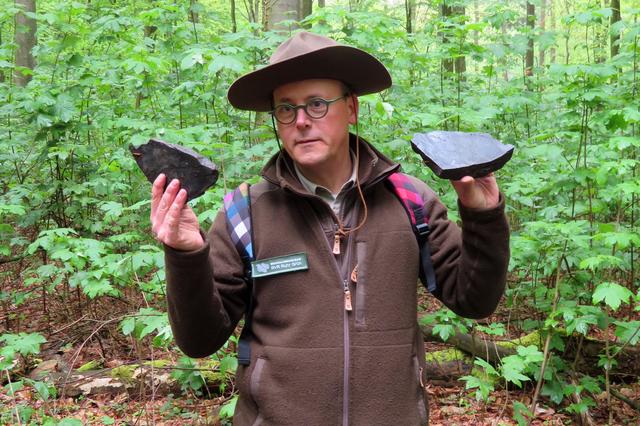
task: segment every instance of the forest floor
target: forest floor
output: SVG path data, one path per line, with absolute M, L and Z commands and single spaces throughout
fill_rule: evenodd
M 162 297 L 146 296 L 128 289 L 120 298 L 104 297 L 91 300 L 63 284 L 58 292 L 52 293 L 42 292 L 41 288 L 33 287 L 31 297 L 23 304 L 16 306 L 3 301 L 0 313 L 0 333 L 39 332 L 47 339 L 37 359 L 29 359 L 10 376 L 6 369 L 0 382 L 0 424 L 20 424 L 11 413 L 30 411 L 32 424 L 40 424 L 48 416 L 57 419 L 73 416 L 84 424 L 107 425 L 223 425 L 231 423 L 219 420 L 218 413 L 222 404 L 230 399 L 232 388 L 220 397 L 212 390 L 207 397 L 178 389 L 160 391 L 145 389 L 114 394 L 79 395 L 74 397 L 60 396 L 43 401 L 33 389 L 27 386 L 15 392 L 9 392 L 12 383 L 28 375 L 33 368 L 44 361 L 56 359 L 65 370 L 74 370 L 93 360 L 99 369 L 112 369 L 119 366 L 151 360 L 165 359 L 176 362 L 181 355 L 176 351 L 154 348 L 148 338 L 139 341 L 123 335 L 118 328 L 119 320 L 128 314 L 137 312 L 140 307 L 160 305 Z M 477 401 L 473 392 L 465 389 L 463 382 L 454 380 L 444 385 L 427 383 L 431 425 L 514 425 L 513 401 L 519 401 L 526 406 L 530 406 L 534 384 L 527 383 L 523 389 L 499 389 L 491 393 L 488 404 Z M 541 397 L 532 425 L 577 425 L 576 418 L 558 406 Z M 640 414 L 618 399 L 611 399 L 612 425 L 640 425 Z M 593 425 L 607 425 L 609 414 L 606 392 L 594 396 L 597 405 L 589 410 Z M 623 394 L 634 401 L 640 400 L 640 382 L 613 385 Z M 4 274 L 3 291 L 9 292 L 12 286 L 23 286 L 18 274 Z M 439 308 L 437 302 L 421 297 L 421 306 L 428 311 Z M 489 321 L 505 321 L 510 313 L 500 309 Z M 441 350 L 446 345 L 426 342 L 426 351 Z M 7 269 L 8 265 L 0 265 L 0 272 Z

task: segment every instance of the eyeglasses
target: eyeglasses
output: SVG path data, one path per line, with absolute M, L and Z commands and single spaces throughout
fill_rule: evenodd
M 321 98 L 313 98 L 309 100 L 304 104 L 297 105 L 285 104 L 277 105 L 271 112 L 272 116 L 281 124 L 290 124 L 294 122 L 296 118 L 298 109 L 302 109 L 310 118 L 317 119 L 323 118 L 328 113 L 329 105 L 348 96 L 346 94 L 337 98 L 328 100 Z

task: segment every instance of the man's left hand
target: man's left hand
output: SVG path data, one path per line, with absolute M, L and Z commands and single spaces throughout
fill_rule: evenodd
M 478 178 L 474 178 L 470 176 L 466 176 L 457 181 L 451 181 L 454 188 L 462 205 L 468 208 L 475 209 L 488 209 L 496 207 L 499 202 L 499 189 L 495 177 L 492 173 L 484 177 Z

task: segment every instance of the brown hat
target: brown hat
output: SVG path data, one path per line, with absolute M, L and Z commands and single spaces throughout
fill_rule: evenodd
M 228 89 L 228 100 L 235 108 L 258 111 L 270 111 L 272 107 L 272 93 L 279 86 L 296 81 L 318 78 L 334 79 L 344 82 L 357 96 L 381 91 L 391 86 L 391 77 L 384 65 L 373 56 L 357 48 L 339 44 L 331 39 L 308 32 L 300 32 L 280 45 L 269 59 L 269 65 L 238 78 Z

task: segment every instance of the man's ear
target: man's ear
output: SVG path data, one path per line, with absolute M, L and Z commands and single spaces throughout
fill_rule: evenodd
M 351 93 L 347 101 L 347 104 L 349 112 L 349 124 L 356 124 L 359 111 L 359 103 L 358 98 L 355 94 Z

